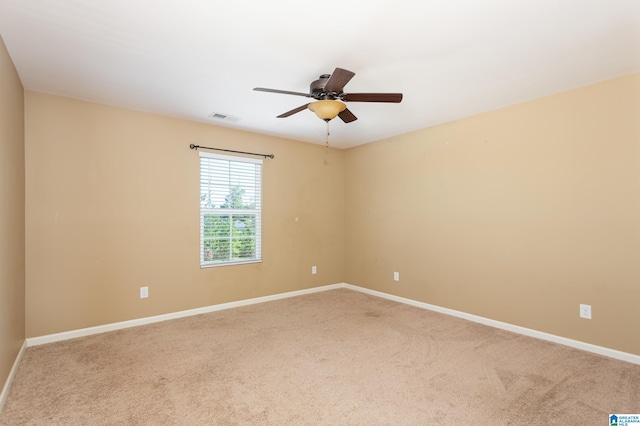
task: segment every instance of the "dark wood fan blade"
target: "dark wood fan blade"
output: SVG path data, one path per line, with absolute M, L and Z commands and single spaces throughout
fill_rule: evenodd
M 308 97 L 312 97 L 311 95 L 307 93 L 288 91 L 281 90 L 275 89 L 271 89 L 265 88 L 257 87 L 252 90 L 257 91 L 259 91 L 273 93 L 284 94 L 301 96 Z
M 353 77 L 356 73 L 340 68 L 336 68 L 325 85 L 324 90 L 326 92 L 333 92 L 338 93 L 342 92 L 344 87 Z
M 378 102 L 397 103 L 401 102 L 403 97 L 402 93 L 352 93 L 344 95 L 344 101 L 349 102 Z
M 284 113 L 276 117 L 279 118 L 285 118 L 290 116 L 294 114 L 304 110 L 308 108 L 309 103 Z
M 349 109 L 346 109 L 341 112 L 338 115 L 342 120 L 345 123 L 349 123 L 358 119 L 357 118 Z

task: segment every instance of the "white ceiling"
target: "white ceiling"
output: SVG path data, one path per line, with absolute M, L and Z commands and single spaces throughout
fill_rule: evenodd
M 310 82 L 340 66 L 356 73 L 344 92 L 403 92 L 402 104 L 349 103 L 348 108 L 360 119 L 347 125 L 338 119 L 331 122 L 331 146 L 347 148 L 614 77 L 640 71 L 640 0 L 369 0 L 326 0 L 314 2 L 302 0 L 0 0 L 0 31 L 25 88 L 33 90 L 322 144 L 325 140 L 325 124 L 308 109 L 283 120 L 275 116 L 308 102 L 309 98 L 252 91 L 257 86 L 307 93 Z M 209 118 L 210 113 L 227 114 L 235 119 L 222 121 Z

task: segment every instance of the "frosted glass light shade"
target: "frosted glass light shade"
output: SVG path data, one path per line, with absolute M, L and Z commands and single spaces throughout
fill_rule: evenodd
M 346 109 L 346 105 L 342 102 L 334 100 L 319 100 L 308 105 L 308 109 L 312 111 L 321 119 L 327 121 L 331 120 L 337 116 L 338 114 Z

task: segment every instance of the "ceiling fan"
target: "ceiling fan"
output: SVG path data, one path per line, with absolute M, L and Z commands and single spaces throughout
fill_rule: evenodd
M 369 102 L 400 103 L 403 97 L 402 93 L 344 93 L 343 88 L 353 77 L 356 73 L 340 68 L 335 68 L 333 74 L 324 74 L 310 84 L 310 92 L 306 93 L 256 87 L 252 90 L 258 91 L 301 96 L 315 99 L 316 100 L 281 114 L 276 118 L 285 118 L 308 108 L 324 121 L 328 122 L 337 116 L 344 122 L 349 123 L 358 119 L 347 107 L 345 102 Z

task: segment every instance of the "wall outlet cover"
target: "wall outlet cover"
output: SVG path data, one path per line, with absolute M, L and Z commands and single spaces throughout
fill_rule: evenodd
M 580 305 L 580 316 L 581 318 L 590 319 L 592 318 L 591 307 L 591 305 L 581 304 Z

